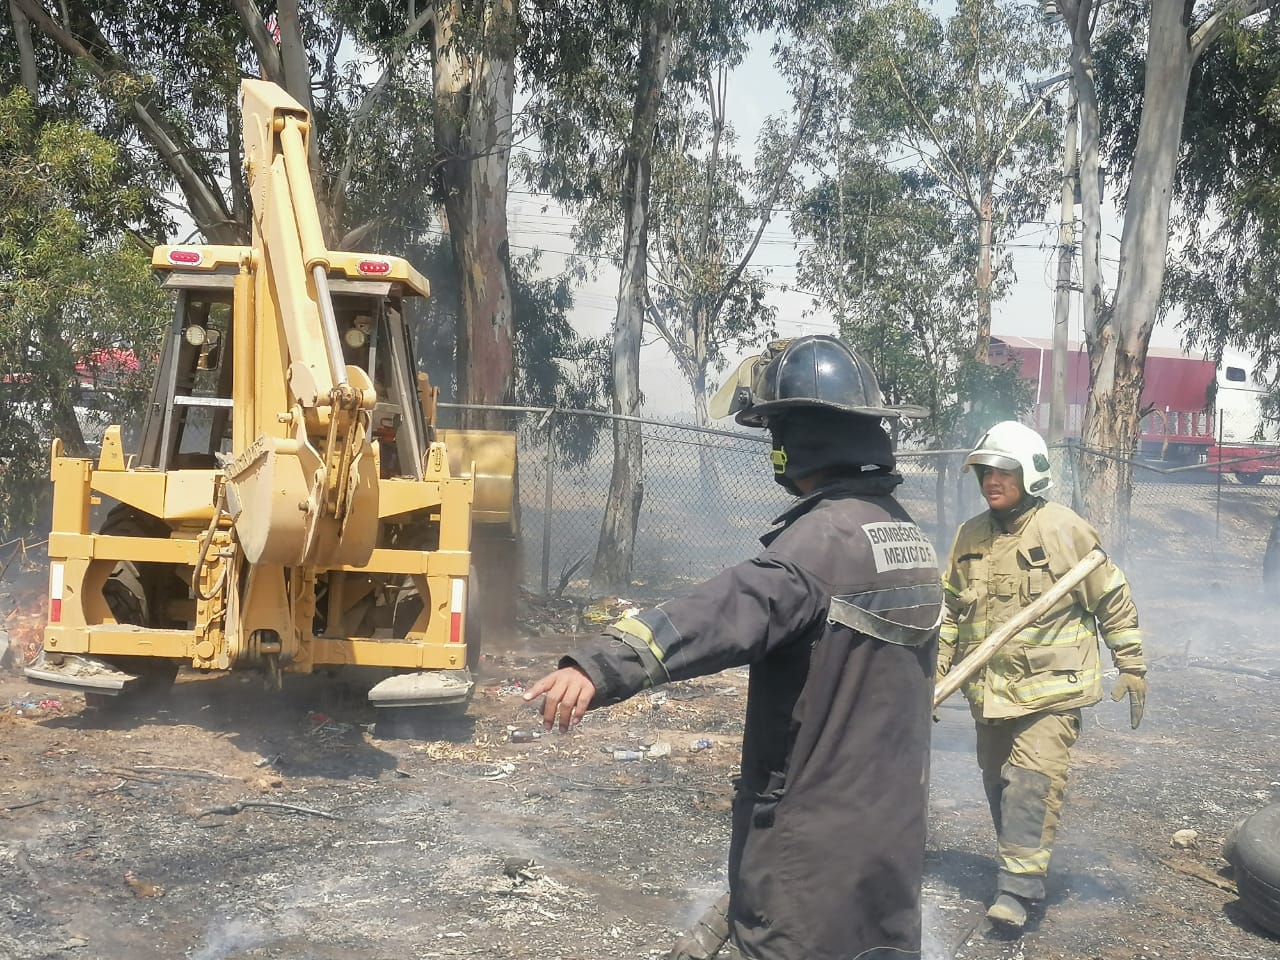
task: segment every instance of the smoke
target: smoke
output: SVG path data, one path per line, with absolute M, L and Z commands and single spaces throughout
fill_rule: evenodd
M 943 919 L 937 907 L 932 902 L 924 901 L 922 912 L 923 920 L 922 943 L 922 960 L 951 960 L 952 953 L 946 940 L 941 934 Z
M 722 878 L 716 885 L 696 888 L 690 888 L 685 891 L 689 898 L 688 903 L 681 917 L 680 923 L 684 929 L 691 929 L 698 921 L 723 894 L 728 888 L 727 878 Z
M 262 946 L 268 942 L 269 938 L 268 932 L 262 924 L 236 916 L 211 921 L 205 935 L 205 944 L 196 952 L 191 955 L 190 960 L 221 960 L 237 952 Z

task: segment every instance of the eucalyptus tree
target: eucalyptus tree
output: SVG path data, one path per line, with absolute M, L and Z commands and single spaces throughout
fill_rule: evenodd
M 708 426 L 708 376 L 723 369 L 730 355 L 758 346 L 764 331 L 771 333 L 776 310 L 769 304 L 768 268 L 752 264 L 777 210 L 788 205 L 798 187 L 792 169 L 803 142 L 812 133 L 818 85 L 809 80 L 796 116 L 766 118 L 753 163 L 745 163 L 738 148 L 736 132 L 727 119 L 730 70 L 721 62 L 670 108 L 662 119 L 663 143 L 655 164 L 651 214 L 653 238 L 648 250 L 650 278 L 646 319 L 669 349 L 691 390 L 696 422 Z M 714 480 L 710 460 L 704 456 L 703 481 Z
M 926 407 L 928 418 L 899 424 L 899 439 L 911 439 L 937 449 L 967 445 L 994 422 L 1020 416 L 1029 406 L 1028 389 L 1013 367 L 988 365 L 973 358 L 973 236 L 968 223 L 957 220 L 950 205 L 935 193 L 929 173 L 904 168 L 865 154 L 846 159 L 834 175 L 824 178 L 801 195 L 793 215 L 793 229 L 810 240 L 801 253 L 798 285 L 816 295 L 837 320 L 842 336 L 872 364 L 888 401 Z M 946 528 L 952 505 L 949 460 L 939 460 L 936 495 L 940 527 Z
M 1108 33 L 1108 70 L 1097 69 L 1099 111 L 1104 118 L 1113 113 L 1134 116 L 1128 109 L 1139 86 L 1142 106 L 1135 120 L 1119 131 L 1102 129 L 1102 139 L 1112 141 L 1112 155 L 1128 158 L 1119 267 L 1112 302 L 1096 313 L 1085 335 L 1089 345 L 1091 386 L 1081 434 L 1087 453 L 1082 459 L 1086 511 L 1110 543 L 1122 550 L 1128 529 L 1133 455 L 1139 435 L 1143 373 L 1149 342 L 1160 308 L 1169 248 L 1172 204 L 1177 184 L 1189 91 L 1197 64 L 1225 33 L 1275 4 L 1269 0 L 1214 0 L 1210 2 L 1122 2 L 1116 0 Z M 1072 40 L 1078 48 L 1088 33 L 1075 19 Z M 1075 9 L 1065 4 L 1063 13 L 1087 17 L 1090 5 L 1081 3 Z M 1208 176 L 1230 178 L 1229 167 Z M 1082 60 L 1092 51 L 1076 50 L 1075 58 Z M 1086 104 L 1082 100 L 1082 128 L 1086 127 Z
M 614 439 L 613 473 L 591 579 L 600 587 L 629 583 L 636 527 L 643 495 L 642 440 L 639 425 L 630 419 L 640 408 L 639 349 L 651 302 L 649 280 L 654 174 L 664 139 L 664 102 L 692 85 L 700 85 L 719 63 L 731 67 L 740 60 L 752 33 L 769 27 L 798 26 L 827 5 L 819 0 L 634 0 L 624 3 L 589 2 L 541 6 L 528 22 L 530 34 L 522 58 L 529 84 L 528 127 L 541 151 L 526 171 L 532 182 L 585 215 L 579 240 L 590 253 L 611 246 L 620 267 L 617 314 L 613 327 Z
M 95 405 L 116 418 L 138 405 L 148 371 L 147 354 L 136 355 L 137 344 L 155 344 L 165 317 L 163 298 L 151 279 L 150 249 L 136 234 L 147 222 L 148 192 L 120 161 L 121 150 L 74 119 L 46 121 L 23 84 L 0 96 L 0 257 L 0 381 L 5 399 L 0 405 L 0 537 L 23 535 L 41 521 L 48 494 L 47 474 L 34 466 L 45 460 L 52 431 L 74 455 L 88 452 L 76 408 L 88 401 L 83 392 L 97 381 Z
M 1274 393 L 1280 358 L 1280 190 L 1280 114 L 1275 107 L 1280 90 L 1280 24 L 1271 19 L 1250 28 L 1236 27 L 1203 56 L 1192 75 L 1176 189 L 1174 228 L 1177 249 L 1171 253 L 1164 305 L 1181 308 L 1183 329 L 1189 341 L 1219 356 L 1226 345 L 1249 351 Z M 1117 130 L 1131 130 L 1133 118 L 1127 112 L 1115 117 Z M 1123 170 L 1130 154 L 1117 137 L 1117 163 Z
M 879 157 L 927 175 L 930 191 L 970 226 L 973 299 L 971 346 L 975 360 L 986 362 L 991 331 L 991 306 L 998 288 L 1002 246 L 1017 229 L 1039 217 L 1057 179 L 1058 110 L 1044 92 L 1052 87 L 1063 56 L 1033 5 L 1005 0 L 959 0 L 948 17 L 939 16 L 931 5 L 914 0 L 869 0 L 848 5 L 826 30 L 813 35 L 799 50 L 830 76 L 825 165 L 839 165 L 845 152 L 870 149 Z

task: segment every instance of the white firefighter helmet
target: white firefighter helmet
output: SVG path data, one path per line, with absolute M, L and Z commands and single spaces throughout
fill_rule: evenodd
M 1016 421 L 998 422 L 986 432 L 966 459 L 964 466 L 966 470 L 973 466 L 988 466 L 1010 471 L 1021 470 L 1023 490 L 1029 495 L 1040 496 L 1052 486 L 1052 474 L 1045 441 L 1036 431 Z

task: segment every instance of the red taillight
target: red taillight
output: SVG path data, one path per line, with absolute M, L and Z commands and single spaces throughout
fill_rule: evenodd
M 168 256 L 168 261 L 176 265 L 191 266 L 195 266 L 200 264 L 203 260 L 203 256 L 201 252 L 197 250 L 187 249 L 174 249 L 169 251 Z
M 391 269 L 391 264 L 384 260 L 366 259 L 358 262 L 357 267 L 358 271 L 362 274 L 371 275 L 384 275 L 389 273 Z
M 458 643 L 462 642 L 462 626 L 466 587 L 464 579 L 459 578 L 451 578 L 450 628 L 449 642 Z
M 61 623 L 61 607 L 64 590 L 65 569 L 63 562 L 52 562 L 50 566 L 50 596 L 49 619 L 50 623 Z

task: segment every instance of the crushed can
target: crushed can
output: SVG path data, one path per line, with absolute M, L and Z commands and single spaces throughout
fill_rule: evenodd
M 689 752 L 698 752 L 712 748 L 714 744 L 712 740 L 705 738 L 700 738 L 690 743 L 689 748 Z

